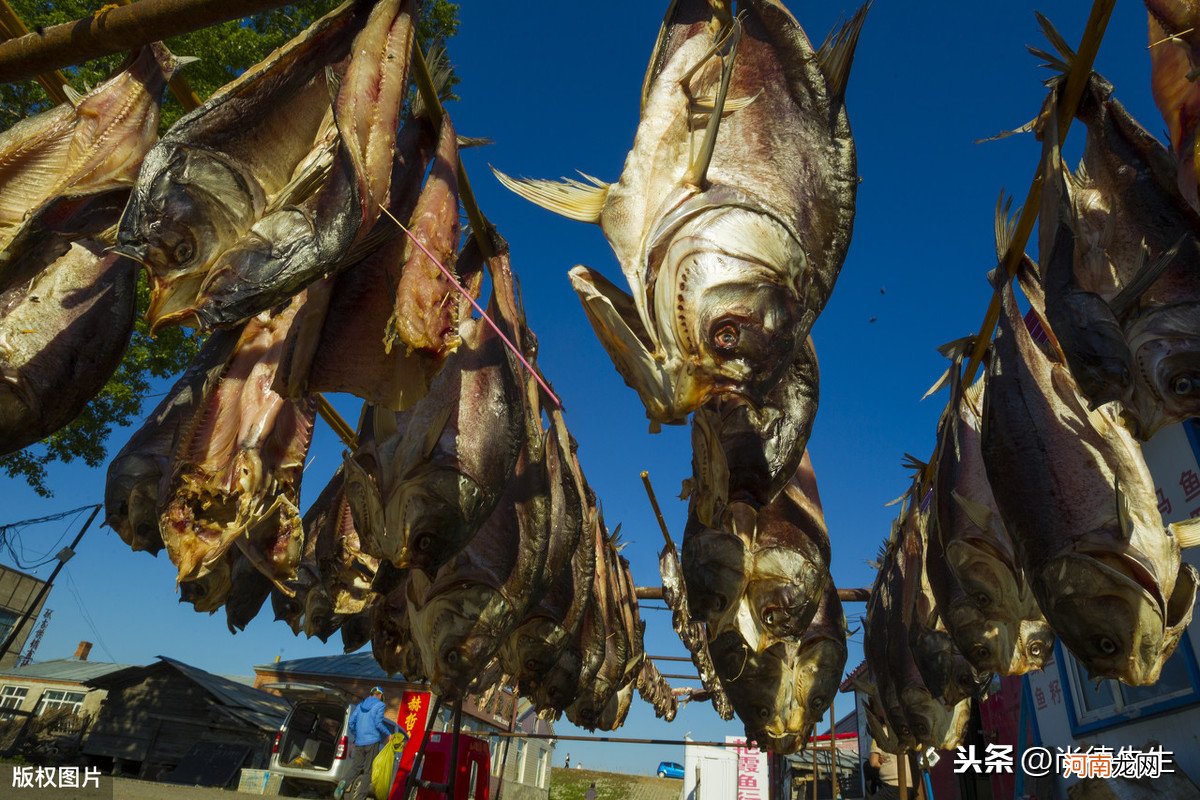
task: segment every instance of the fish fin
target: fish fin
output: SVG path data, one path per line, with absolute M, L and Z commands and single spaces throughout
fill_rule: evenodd
M 950 383 L 954 371 L 959 369 L 962 359 L 973 350 L 976 339 L 976 335 L 969 335 L 944 344 L 937 348 L 939 353 L 952 361 L 951 365 L 925 393 L 920 400 L 926 399 L 939 391 Z
M 1035 16 L 1047 40 L 1053 49 L 1053 53 L 1040 48 L 1028 47 L 1030 53 L 1046 62 L 1043 66 L 1057 73 L 1048 83 L 1055 83 L 1063 79 L 1070 70 L 1076 55 L 1074 51 L 1049 20 L 1039 12 L 1035 12 Z
M 1181 549 L 1186 549 L 1200 546 L 1200 517 L 1171 523 L 1166 526 L 1176 539 Z
M 990 531 L 993 513 L 991 509 L 981 503 L 961 495 L 955 490 L 951 490 L 951 497 L 958 505 L 976 527 L 983 531 Z
M 472 137 L 461 135 L 456 135 L 457 144 L 458 150 L 492 145 L 495 141 L 487 137 Z
M 722 108 L 722 116 L 728 116 L 733 113 L 749 106 L 762 94 L 762 90 L 749 97 L 726 99 Z M 712 95 L 693 99 L 689 104 L 689 109 L 692 114 L 707 115 L 713 113 L 716 107 L 716 96 Z
M 928 465 L 928 463 L 906 452 L 902 457 L 901 464 L 902 468 L 918 472 L 924 470 Z
M 63 93 L 65 94 L 68 101 L 73 107 L 78 107 L 81 101 L 84 99 L 85 95 L 79 92 L 69 85 L 64 83 L 62 86 Z
M 831 32 L 818 49 L 816 56 L 818 66 L 825 78 L 830 97 L 838 101 L 844 97 L 855 52 L 862 28 L 871 5 L 869 0 L 854 13 L 850 20 Z
M 1013 136 L 1031 132 L 1037 129 L 1039 124 L 1039 117 L 1035 118 L 1015 128 L 1003 130 L 993 135 L 974 140 L 974 144 L 982 144 L 1001 140 Z
M 1014 197 L 1010 195 L 1007 196 L 1003 188 L 999 193 L 995 211 L 994 232 L 997 260 L 1002 262 L 1012 243 L 1021 209 L 1017 209 L 1015 213 L 1010 212 Z
M 506 188 L 527 200 L 552 212 L 581 222 L 598 223 L 607 200 L 610 184 L 588 176 L 583 176 L 593 185 L 565 177 L 560 181 L 541 179 L 514 179 L 492 167 L 492 171 L 500 183 Z
M 727 48 L 726 54 L 722 58 L 722 71 L 713 102 L 713 108 L 704 131 L 704 135 L 693 159 L 683 176 L 682 182 L 686 185 L 704 187 L 707 181 L 707 173 L 715 147 L 718 132 L 723 115 L 730 81 L 743 28 L 741 21 L 735 18 L 724 36 L 716 42 L 711 52 L 698 60 L 693 68 L 684 73 L 679 82 L 686 94 L 688 82 L 695 71 L 708 62 L 708 59 Z
M 632 299 L 598 272 L 581 265 L 570 270 L 569 276 L 573 287 L 583 303 L 585 313 L 602 345 L 625 382 L 639 394 L 652 421 L 665 421 L 671 416 L 674 404 L 671 383 L 661 363 L 650 350 L 647 344 L 649 337 L 641 324 Z
M 1185 234 L 1156 259 L 1151 260 L 1148 249 L 1143 241 L 1141 249 L 1141 261 L 1138 271 L 1130 281 L 1108 304 L 1118 319 L 1133 308 L 1142 294 L 1158 279 L 1174 259 L 1189 234 Z

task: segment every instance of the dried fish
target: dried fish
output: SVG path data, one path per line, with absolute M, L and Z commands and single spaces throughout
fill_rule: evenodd
M 1159 516 L 1153 483 L 1139 447 L 1108 405 L 1090 411 L 1082 402 L 1049 324 L 1045 324 L 1050 344 L 1045 352 L 1033 341 L 1016 306 L 1011 285 L 1002 284 L 1003 312 L 988 374 L 982 444 L 985 464 L 1006 529 L 1017 543 L 1024 570 L 1044 615 L 1069 649 L 1095 677 L 1116 677 L 1132 685 L 1153 684 L 1192 615 L 1198 579 L 1194 568 L 1181 562 L 1178 538 Z M 1044 299 L 1026 268 L 1019 277 L 1036 315 L 1043 318 Z
M 596 333 L 625 381 L 639 393 L 652 424 L 678 423 L 715 393 L 736 393 L 757 406 L 777 384 L 804 344 L 808 331 L 830 295 L 848 244 L 857 182 L 854 148 L 842 99 L 865 8 L 816 52 L 792 15 L 775 0 L 744 0 L 737 20 L 699 0 L 671 3 L 644 83 L 641 121 L 619 182 L 611 185 L 585 175 L 588 183 L 500 179 L 510 189 L 545 208 L 581 221 L 599 223 L 615 252 L 633 294 L 626 294 L 596 271 L 580 266 L 570 276 Z

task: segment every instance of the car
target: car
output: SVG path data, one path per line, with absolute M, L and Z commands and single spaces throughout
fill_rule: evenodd
M 661 778 L 668 778 L 683 779 L 684 775 L 684 770 L 683 766 L 675 762 L 663 761 L 659 763 L 656 774 Z
M 348 730 L 349 716 L 358 702 L 345 692 L 331 687 L 294 683 L 267 684 L 264 688 L 276 690 L 294 704 L 274 738 L 268 771 L 281 775 L 291 784 L 298 784 L 331 795 L 339 784 L 345 780 L 349 769 L 351 737 Z M 394 733 L 397 729 L 396 723 L 385 717 L 384 724 Z

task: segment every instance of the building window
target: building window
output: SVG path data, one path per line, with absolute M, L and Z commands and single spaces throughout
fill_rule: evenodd
M 0 709 L 19 709 L 23 704 L 28 692 L 28 688 L 9 685 L 5 685 L 0 690 Z M 0 720 L 12 720 L 14 715 L 10 714 L 0 714 Z
M 541 750 L 538 755 L 537 775 L 536 786 L 539 788 L 546 788 L 546 771 L 549 753 L 547 750 Z
M 520 783 L 524 783 L 524 777 L 527 754 L 528 750 L 527 743 L 522 740 L 518 740 L 517 766 L 517 770 L 515 778 L 515 782 Z
M 61 709 L 65 709 L 73 714 L 78 714 L 85 696 L 85 692 L 75 692 L 56 690 L 47 690 L 42 694 L 35 712 L 38 716 Z
M 1186 631 L 1176 650 L 1164 664 L 1157 684 L 1145 687 L 1128 686 L 1112 679 L 1093 679 L 1082 664 L 1060 645 L 1056 645 L 1065 683 L 1069 688 L 1070 718 L 1074 735 L 1078 735 L 1123 724 L 1156 713 L 1200 702 L 1200 675 Z
M 0 642 L 7 641 L 20 617 L 18 614 L 7 610 L 0 609 Z

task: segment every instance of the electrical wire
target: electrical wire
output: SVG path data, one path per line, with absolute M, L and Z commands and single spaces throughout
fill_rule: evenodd
M 88 611 L 82 597 L 69 569 L 65 567 L 63 572 L 67 579 L 67 586 L 73 597 L 84 621 L 95 637 L 101 649 L 111 662 L 115 663 L 116 659 L 108 648 L 95 623 Z
M 50 515 L 0 525 L 0 546 L 7 554 L 17 568 L 26 571 L 32 571 L 55 561 L 61 543 L 77 522 L 79 515 L 94 508 L 96 505 L 88 505 Z M 31 557 L 21 534 L 27 527 L 58 521 L 69 517 L 73 517 L 48 551 Z

